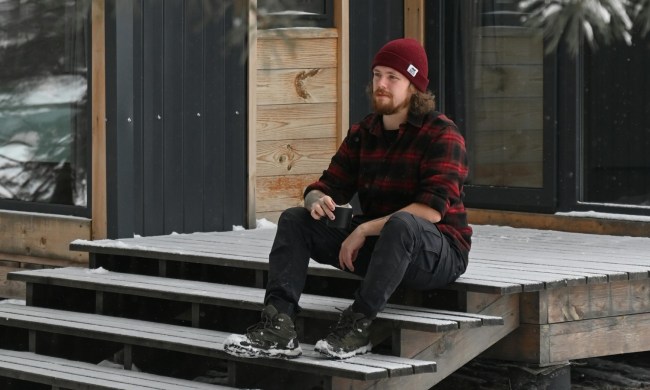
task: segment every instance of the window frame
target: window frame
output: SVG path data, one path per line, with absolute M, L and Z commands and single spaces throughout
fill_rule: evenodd
M 543 72 L 544 81 L 543 86 L 543 181 L 542 188 L 505 187 L 465 184 L 465 206 L 474 208 L 548 213 L 555 212 L 557 207 L 557 130 L 557 88 L 558 59 L 555 54 L 544 55 Z M 426 15 L 427 24 L 426 29 L 428 37 L 436 37 L 436 39 L 424 41 L 431 63 L 429 77 L 431 81 L 430 87 L 437 97 L 437 104 L 439 111 L 448 114 L 454 121 L 452 109 L 448 106 L 446 96 L 452 92 L 445 81 L 453 69 L 448 69 L 446 62 L 445 50 L 446 38 L 452 26 L 446 23 L 453 23 L 454 18 L 450 12 L 452 8 L 447 6 L 450 0 L 438 0 L 427 4 Z
M 33 212 L 38 213 L 62 215 L 90 218 L 92 210 L 91 206 L 92 204 L 92 109 L 93 105 L 92 92 L 93 88 L 92 81 L 92 42 L 91 35 L 92 27 L 91 6 L 86 12 L 84 32 L 87 34 L 86 45 L 86 60 L 88 64 L 88 70 L 86 75 L 87 89 L 87 98 L 85 103 L 86 129 L 88 135 L 85 140 L 86 160 L 87 164 L 86 171 L 86 206 L 70 205 L 0 198 L 0 211 Z
M 574 59 L 568 54 L 559 57 L 558 89 L 563 92 L 558 98 L 558 105 L 559 111 L 558 124 L 558 172 L 560 172 L 560 179 L 558 183 L 558 212 L 591 212 L 628 215 L 635 216 L 650 216 L 650 206 L 632 205 L 583 201 L 581 198 L 582 184 L 584 177 L 582 164 L 584 124 L 585 111 L 584 107 L 585 73 L 585 56 L 584 39 L 581 38 L 581 44 Z M 557 48 L 558 53 L 569 53 L 565 45 L 561 44 Z

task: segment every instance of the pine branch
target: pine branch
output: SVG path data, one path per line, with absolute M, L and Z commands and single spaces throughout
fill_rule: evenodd
M 547 40 L 546 53 L 554 51 L 561 42 L 565 43 L 570 53 L 577 54 L 583 38 L 595 49 L 600 44 L 610 44 L 613 40 L 622 41 L 629 45 L 632 45 L 632 32 L 636 22 L 644 36 L 650 31 L 650 0 L 521 0 L 518 8 L 529 15 L 524 20 L 524 25 L 541 30 Z

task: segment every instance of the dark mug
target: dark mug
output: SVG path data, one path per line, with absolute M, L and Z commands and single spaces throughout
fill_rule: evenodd
M 327 217 L 326 224 L 329 227 L 344 229 L 348 229 L 350 227 L 352 218 L 352 214 L 353 209 L 350 207 L 346 207 L 336 206 L 334 212 L 335 218 L 336 219 L 332 220 Z

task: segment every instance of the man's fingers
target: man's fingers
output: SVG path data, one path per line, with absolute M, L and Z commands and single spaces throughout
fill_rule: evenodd
M 329 196 L 325 196 L 313 203 L 310 213 L 314 219 L 320 219 L 325 216 L 332 220 L 334 219 L 334 215 L 333 211 L 335 208 L 335 204 Z
M 352 258 L 347 257 L 343 254 L 340 254 L 339 262 L 340 264 L 340 268 L 343 270 L 347 269 L 346 268 L 352 272 L 354 271 L 353 261 Z

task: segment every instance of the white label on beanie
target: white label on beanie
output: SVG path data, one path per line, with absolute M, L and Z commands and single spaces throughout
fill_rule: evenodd
M 407 69 L 407 72 L 413 77 L 415 77 L 418 72 L 418 69 L 414 66 L 411 63 Z

